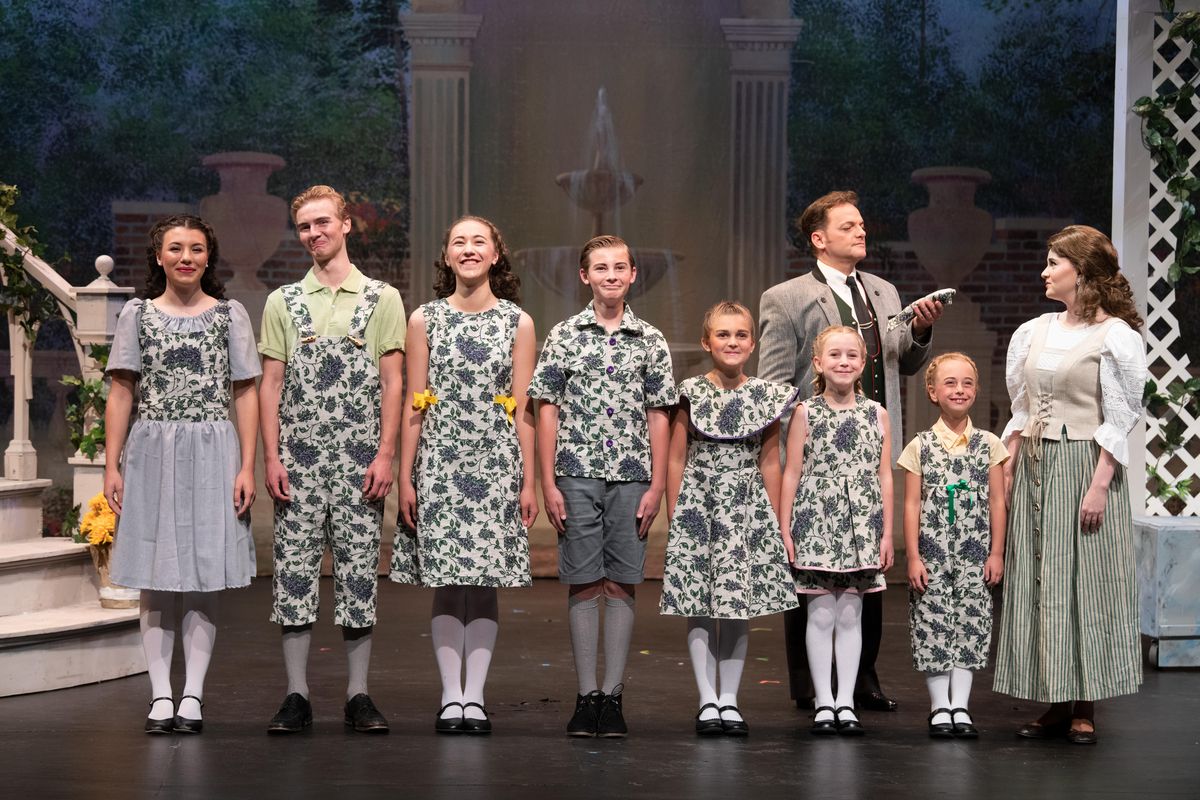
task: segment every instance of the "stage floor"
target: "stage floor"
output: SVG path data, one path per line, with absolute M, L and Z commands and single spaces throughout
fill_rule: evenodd
M 249 589 L 225 593 L 216 653 L 206 689 L 205 731 L 201 736 L 148 736 L 141 732 L 150 687 L 145 675 L 51 693 L 0 699 L 0 778 L 10 798 L 465 798 L 757 798 L 921 797 L 932 798 L 1196 798 L 1200 788 L 1200 671 L 1149 670 L 1140 694 L 1098 704 L 1098 746 L 1019 740 L 1013 730 L 1038 713 L 1036 705 L 991 693 L 991 670 L 978 676 L 971 706 L 982 737 L 976 741 L 931 741 L 926 734 L 927 697 L 922 676 L 912 670 L 908 650 L 906 593 L 893 585 L 885 596 L 885 633 L 879 671 L 885 687 L 901 704 L 898 714 L 862 713 L 868 732 L 862 739 L 818 738 L 808 734 L 809 715 L 788 702 L 780 616 L 756 620 L 739 703 L 752 729 L 748 739 L 699 739 L 692 733 L 696 701 L 681 619 L 657 614 L 658 582 L 642 586 L 625 694 L 630 736 L 624 740 L 570 739 L 563 734 L 576 694 L 565 616 L 565 589 L 555 581 L 537 580 L 531 589 L 502 591 L 500 636 L 486 698 L 496 730 L 491 737 L 437 736 L 432 729 L 440 692 L 428 634 L 429 591 L 381 582 L 380 622 L 376 629 L 370 693 L 391 723 L 390 736 L 357 735 L 343 726 L 345 663 L 340 637 L 331 623 L 331 582 L 323 581 L 322 621 L 316 627 L 309 677 L 316 720 L 310 732 L 270 738 L 264 728 L 285 694 L 278 628 L 268 622 L 270 580 L 258 579 Z M 176 654 L 176 694 L 182 691 L 182 657 Z

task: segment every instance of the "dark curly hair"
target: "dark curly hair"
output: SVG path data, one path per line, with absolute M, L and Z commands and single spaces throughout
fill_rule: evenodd
M 179 214 L 162 219 L 153 226 L 149 232 L 150 244 L 147 250 L 147 272 L 143 294 L 143 298 L 150 299 L 161 296 L 166 290 L 167 282 L 164 269 L 158 262 L 158 257 L 162 249 L 166 232 L 175 228 L 182 228 L 202 231 L 205 235 L 208 252 L 208 259 L 200 280 L 200 287 L 206 294 L 220 300 L 225 298 L 224 286 L 217 274 L 217 266 L 219 262 L 219 248 L 217 238 L 211 226 L 198 216 L 187 214 Z
M 1046 246 L 1074 266 L 1079 276 L 1076 295 L 1078 316 L 1086 322 L 1094 322 L 1098 309 L 1102 309 L 1109 315 L 1122 319 L 1134 330 L 1140 330 L 1144 323 L 1137 310 L 1130 285 L 1119 269 L 1117 253 L 1109 238 L 1097 229 L 1083 225 L 1071 225 L 1050 237 Z
M 508 300 L 516 304 L 520 304 L 520 278 L 513 272 L 509 259 L 509 253 L 500 231 L 490 220 L 474 215 L 464 215 L 453 222 L 447 229 L 444 235 L 440 258 L 435 263 L 435 275 L 433 288 L 437 298 L 445 298 L 454 293 L 456 286 L 456 278 L 446 259 L 446 255 L 451 233 L 456 226 L 465 221 L 475 221 L 487 227 L 498 256 L 496 263 L 490 269 L 488 275 L 489 283 L 492 293 L 498 298 Z

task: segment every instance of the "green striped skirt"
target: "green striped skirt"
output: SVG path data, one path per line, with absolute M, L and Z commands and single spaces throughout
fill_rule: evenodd
M 1093 440 L 1064 441 L 1043 440 L 1040 455 L 1032 455 L 1027 441 L 1022 442 L 1008 522 L 1002 613 L 994 683 L 995 691 L 1039 702 L 1089 701 L 1136 692 L 1142 678 L 1141 654 L 1137 623 L 1137 593 L 1132 535 L 1132 519 L 1124 469 L 1119 466 L 1110 485 L 1103 523 L 1098 533 L 1082 534 L 1079 527 L 1079 508 L 1099 459 L 1099 447 Z

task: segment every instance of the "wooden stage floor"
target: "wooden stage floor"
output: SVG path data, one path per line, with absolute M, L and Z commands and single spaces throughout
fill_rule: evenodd
M 249 589 L 225 593 L 216 652 L 206 691 L 205 731 L 201 736 L 147 736 L 141 732 L 150 687 L 144 675 L 51 693 L 0 699 L 0 767 L 5 797 L 14 798 L 433 798 L 796 798 L 1200 798 L 1200 670 L 1158 671 L 1149 668 L 1140 694 L 1098 704 L 1098 746 L 1018 740 L 1013 729 L 1037 713 L 1035 705 L 991 693 L 990 670 L 977 677 L 972 707 L 982 737 L 976 741 L 931 741 L 926 734 L 927 694 L 909 659 L 905 591 L 893 585 L 885 598 L 884 647 L 879 669 L 885 688 L 901 702 L 898 714 L 862 713 L 868 732 L 862 739 L 816 738 L 808 733 L 809 716 L 788 702 L 780 616 L 755 621 L 740 702 L 752 732 L 746 740 L 694 736 L 695 688 L 686 655 L 683 620 L 657 614 L 658 582 L 642 586 L 625 694 L 630 736 L 625 740 L 569 739 L 563 730 L 574 705 L 575 685 L 565 618 L 565 590 L 555 581 L 539 580 L 529 589 L 502 591 L 500 636 L 487 691 L 495 729 L 491 737 L 437 736 L 432 729 L 440 692 L 428 634 L 429 591 L 381 582 L 381 612 L 375 640 L 370 692 L 392 725 L 390 736 L 357 735 L 342 725 L 345 665 L 340 636 L 330 623 L 332 585 L 327 581 L 309 669 L 316 721 L 312 730 L 295 736 L 269 737 L 264 728 L 286 691 L 277 628 L 268 622 L 270 580 L 258 579 Z M 182 658 L 176 655 L 176 694 L 182 691 Z

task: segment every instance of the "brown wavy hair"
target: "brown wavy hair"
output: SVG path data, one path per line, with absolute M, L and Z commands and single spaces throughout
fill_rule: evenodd
M 225 292 L 223 283 L 217 275 L 217 266 L 219 262 L 219 247 L 217 238 L 211 226 L 200 217 L 188 214 L 177 214 L 158 221 L 151 229 L 149 233 L 150 244 L 147 248 L 147 271 L 142 298 L 151 299 L 161 296 L 166 291 L 167 281 L 164 269 L 158 262 L 158 256 L 162 249 L 166 232 L 175 228 L 182 228 L 202 231 L 205 237 L 208 253 L 208 259 L 200 280 L 201 291 L 219 300 L 225 299 Z
M 829 211 L 835 207 L 848 204 L 857 207 L 859 200 L 857 193 L 846 190 L 830 192 L 815 200 L 807 207 L 797 219 L 795 225 L 805 243 L 813 255 L 817 255 L 817 249 L 812 243 L 812 234 L 824 228 L 827 222 Z
M 489 283 L 492 293 L 498 298 L 508 300 L 516 304 L 520 304 L 520 278 L 513 272 L 509 259 L 509 252 L 501 233 L 495 224 L 485 218 L 473 215 L 464 215 L 455 220 L 446 230 L 443 240 L 440 258 L 434 263 L 435 273 L 433 287 L 436 297 L 444 298 L 453 294 L 456 287 L 456 278 L 446 259 L 446 254 L 452 230 L 459 224 L 465 221 L 474 221 L 482 224 L 488 228 L 493 245 L 498 255 L 496 263 L 491 266 L 488 275 Z
M 1077 315 L 1086 322 L 1094 322 L 1099 309 L 1126 322 L 1133 330 L 1140 330 L 1144 323 L 1137 310 L 1130 285 L 1119 269 L 1117 252 L 1108 237 L 1095 228 L 1083 225 L 1071 225 L 1048 238 L 1047 247 L 1074 266 L 1079 276 L 1076 293 Z
M 828 339 L 837 334 L 853 334 L 859 341 L 862 349 L 864 368 L 867 362 L 866 351 L 866 344 L 860 332 L 856 327 L 842 325 L 828 326 L 818 334 L 813 343 L 812 352 L 814 360 L 819 358 Z M 826 389 L 824 374 L 817 372 L 814 365 L 813 390 L 814 396 L 823 394 Z M 858 394 L 863 394 L 861 375 L 855 382 L 854 391 Z

